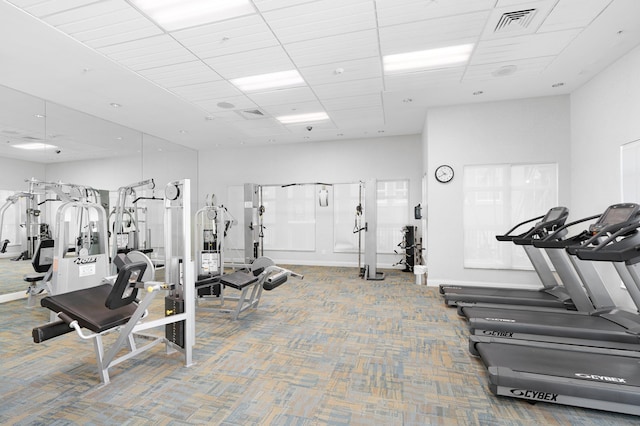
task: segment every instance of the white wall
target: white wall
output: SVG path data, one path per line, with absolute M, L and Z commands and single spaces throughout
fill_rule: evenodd
M 549 97 L 435 108 L 428 111 L 423 138 L 427 160 L 425 171 L 428 182 L 428 235 L 427 246 L 428 284 L 456 283 L 467 284 L 478 283 L 541 286 L 533 271 L 517 271 L 465 269 L 463 265 L 463 167 L 467 165 L 543 162 L 559 164 L 559 204 L 568 206 L 570 182 L 570 149 L 569 100 L 568 96 Z M 451 164 L 457 174 L 452 182 L 445 184 L 436 183 L 434 176 L 435 167 L 442 164 Z M 542 213 L 533 211 L 532 217 Z
M 630 52 L 571 95 L 572 169 L 571 204 L 576 211 L 585 216 L 603 211 L 608 205 L 620 202 L 640 202 L 640 200 L 621 200 L 620 146 L 640 138 L 640 46 Z M 620 281 L 614 270 L 606 265 L 600 265 L 600 270 L 606 283 L 616 302 L 632 308 L 630 298 L 619 286 Z
M 609 205 L 621 201 L 620 168 L 620 146 L 640 138 L 640 46 L 609 67 L 571 95 L 572 168 L 573 172 L 572 187 L 572 205 L 586 216 L 594 211 L 601 211 Z M 623 200 L 639 202 L 640 200 Z
M 419 203 L 422 171 L 422 151 L 420 135 L 368 139 L 315 142 L 299 144 L 276 145 L 264 147 L 245 147 L 218 149 L 199 152 L 199 180 L 200 200 L 204 200 L 204 195 L 214 193 L 219 204 L 227 204 L 227 187 L 246 183 L 269 184 L 306 183 L 316 182 L 337 183 L 355 182 L 374 178 L 380 180 L 410 179 L 410 207 L 407 213 L 407 224 L 420 225 L 413 218 L 413 206 Z M 316 252 L 264 252 L 279 262 L 304 264 L 357 266 L 356 254 L 333 253 L 333 237 L 332 221 L 321 211 L 317 210 L 316 235 Z M 378 267 L 387 267 L 398 260 L 400 256 L 378 255 Z M 399 229 L 399 243 L 402 236 Z

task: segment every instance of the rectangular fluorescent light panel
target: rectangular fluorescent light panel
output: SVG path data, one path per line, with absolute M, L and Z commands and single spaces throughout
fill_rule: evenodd
M 473 44 L 460 45 L 399 54 L 387 55 L 383 57 L 383 61 L 385 73 L 397 73 L 401 72 L 425 70 L 439 68 L 452 65 L 464 63 L 468 60 L 473 48 Z
M 328 120 L 329 118 L 326 112 L 318 112 L 316 113 L 312 113 L 292 115 L 280 116 L 275 118 L 283 124 L 295 124 Z
M 255 13 L 255 10 L 249 0 L 130 0 L 131 3 L 137 7 L 160 26 L 167 31 L 172 31 L 232 18 L 244 15 Z
M 12 145 L 15 149 L 16 148 L 27 150 L 40 150 L 53 149 L 57 148 L 56 146 L 44 143 L 26 143 L 22 144 Z
M 304 80 L 298 72 L 297 70 L 291 70 L 240 78 L 228 80 L 243 92 L 254 92 L 258 91 L 292 86 L 304 84 Z

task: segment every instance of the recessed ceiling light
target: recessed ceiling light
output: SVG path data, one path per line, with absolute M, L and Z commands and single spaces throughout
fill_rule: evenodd
M 304 80 L 296 69 L 286 71 L 271 73 L 228 80 L 239 89 L 245 92 L 251 92 L 263 90 L 299 85 L 304 84 Z
M 334 72 L 336 75 L 340 75 L 344 73 L 344 68 L 338 68 L 334 70 Z
M 35 114 L 34 116 L 37 118 L 45 118 L 46 116 L 42 114 Z
M 180 129 L 179 132 L 181 134 L 186 134 L 189 132 L 183 129 Z
M 161 27 L 167 31 L 171 31 L 223 20 L 248 14 L 256 13 L 250 1 L 246 0 L 226 0 L 222 1 L 200 0 L 129 0 L 145 14 L 146 14 Z
M 111 105 L 110 106 L 114 108 L 120 108 L 122 105 L 118 103 L 113 102 L 109 104 Z
M 276 117 L 277 120 L 284 124 L 291 124 L 312 122 L 319 121 L 328 120 L 329 118 L 326 112 L 317 112 L 313 113 L 290 115 Z
M 13 147 L 26 150 L 38 150 L 53 149 L 57 148 L 56 146 L 44 143 L 26 143 L 22 144 L 12 145 Z
M 559 82 L 551 85 L 553 86 L 551 87 L 556 88 L 564 86 L 564 83 L 563 82 Z
M 383 57 L 384 70 L 386 74 L 398 73 L 408 71 L 425 70 L 463 63 L 468 60 L 473 48 L 474 44 L 465 44 L 426 50 L 389 55 Z
M 219 108 L 230 109 L 235 107 L 235 105 L 231 103 L 222 101 L 224 102 L 221 102 L 217 103 L 217 105 Z
M 115 137 L 116 140 L 123 140 L 123 137 L 119 136 Z
M 474 92 L 473 93 L 474 96 L 482 95 L 485 92 L 481 91 L 476 91 Z

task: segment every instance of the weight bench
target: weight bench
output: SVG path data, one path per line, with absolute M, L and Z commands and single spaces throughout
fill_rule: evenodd
M 225 299 L 238 301 L 235 310 L 221 309 L 225 312 L 232 312 L 232 316 L 233 320 L 237 320 L 239 315 L 246 310 L 258 307 L 263 290 L 271 291 L 286 282 L 290 275 L 295 276 L 302 279 L 304 276 L 296 274 L 291 271 L 276 266 L 272 260 L 266 257 L 260 257 L 251 264 L 251 271 L 237 271 L 233 273 L 219 276 L 219 282 L 221 285 L 220 298 L 223 306 Z M 222 287 L 231 287 L 241 292 L 239 296 L 225 296 Z
M 34 343 L 40 343 L 75 330 L 82 339 L 93 339 L 100 378 L 104 385 L 110 382 L 108 369 L 124 361 L 161 343 L 165 343 L 169 346 L 180 346 L 180 342 L 164 337 L 140 333 L 148 329 L 165 325 L 167 336 L 172 323 L 185 323 L 185 314 L 180 312 L 168 312 L 164 318 L 145 323 L 139 322 L 146 314 L 146 310 L 159 290 L 172 290 L 175 285 L 150 281 L 145 283 L 140 280 L 148 266 L 144 261 L 125 264 L 121 267 L 113 285 L 107 282 L 94 287 L 82 289 L 66 293 L 44 297 L 41 301 L 41 305 L 56 313 L 58 320 L 32 329 Z M 105 354 L 102 338 L 106 334 L 117 331 L 121 334 Z M 137 347 L 134 336 L 152 341 L 141 347 Z M 115 357 L 126 343 L 130 352 L 116 358 Z M 145 295 L 141 301 L 136 300 L 139 289 L 144 289 Z M 86 335 L 84 329 L 91 332 Z

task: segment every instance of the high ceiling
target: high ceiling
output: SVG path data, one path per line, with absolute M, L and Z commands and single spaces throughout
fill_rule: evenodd
M 640 43 L 640 0 L 249 0 L 249 9 L 240 16 L 170 31 L 153 21 L 134 0 L 1 0 L 0 5 L 0 84 L 196 149 L 226 146 L 303 142 L 422 133 L 427 107 L 570 93 Z M 472 45 L 469 60 L 425 70 L 395 73 L 385 72 L 383 56 L 460 45 Z M 243 92 L 229 81 L 237 78 L 297 69 L 304 80 L 287 88 Z M 329 120 L 282 124 L 275 116 L 326 112 Z

